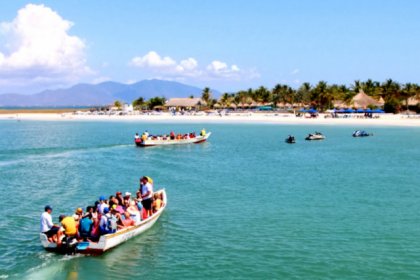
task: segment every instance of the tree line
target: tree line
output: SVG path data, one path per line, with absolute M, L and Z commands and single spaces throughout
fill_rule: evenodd
M 306 82 L 296 89 L 284 84 L 277 84 L 272 89 L 262 86 L 255 89 L 240 90 L 234 93 L 223 93 L 219 99 L 215 99 L 209 87 L 205 87 L 201 94 L 201 99 L 206 102 L 208 108 L 227 108 L 233 104 L 237 107 L 251 106 L 253 104 L 262 104 L 269 105 L 275 108 L 280 104 L 292 106 L 305 107 L 310 107 L 322 111 L 333 108 L 336 101 L 340 101 L 350 106 L 351 99 L 362 90 L 369 96 L 377 100 L 383 98 L 385 112 L 397 113 L 408 108 L 408 100 L 411 98 L 420 99 L 420 85 L 413 83 L 409 83 L 401 84 L 391 79 L 382 82 L 374 81 L 369 79 L 365 81 L 356 80 L 349 86 L 341 84 L 329 84 L 325 81 L 320 81 L 314 85 Z M 164 106 L 166 99 L 163 97 L 154 97 L 146 101 L 142 96 L 132 102 L 134 108 L 142 110 L 153 109 L 157 106 Z M 411 109 L 420 112 L 419 103 Z

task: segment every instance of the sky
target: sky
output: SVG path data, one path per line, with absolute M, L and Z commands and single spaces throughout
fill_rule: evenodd
M 80 83 L 95 84 L 106 81 L 114 81 L 128 84 L 152 78 L 176 81 L 203 88 L 208 86 L 221 92 L 230 92 L 262 86 L 271 88 L 280 82 L 296 88 L 304 82 L 315 84 L 319 81 L 350 85 L 356 80 L 372 79 L 381 82 L 390 78 L 401 83 L 411 82 L 420 83 L 420 1 L 414 0 L 397 1 L 391 0 L 356 0 L 348 1 L 326 0 L 319 1 L 305 0 L 288 1 L 262 0 L 256 1 L 222 0 L 159 0 L 147 1 L 135 0 L 113 1 L 82 0 L 62 1 L 15 1 L 2 1 L 0 8 L 0 93 L 16 93 L 31 94 L 47 89 L 65 88 Z

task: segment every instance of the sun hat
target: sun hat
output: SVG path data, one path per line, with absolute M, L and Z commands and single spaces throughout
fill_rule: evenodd
M 126 192 L 125 195 L 125 197 L 131 196 L 131 193 L 130 192 Z
M 105 196 L 101 195 L 99 198 L 100 201 L 104 201 L 106 199 Z
M 77 208 L 76 211 L 76 213 L 80 214 L 83 213 L 83 209 L 81 208 Z

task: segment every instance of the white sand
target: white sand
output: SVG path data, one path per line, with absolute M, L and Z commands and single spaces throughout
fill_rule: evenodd
M 356 126 L 361 129 L 366 126 L 407 126 L 420 127 L 420 116 L 414 116 L 387 114 L 380 114 L 378 118 L 369 119 L 352 117 L 350 118 L 325 118 L 323 114 L 315 119 L 300 117 L 296 117 L 292 114 L 254 113 L 233 113 L 221 116 L 217 115 L 179 115 L 173 116 L 168 113 L 163 113 L 159 115 L 125 115 L 121 116 L 117 115 L 75 115 L 71 113 L 58 114 L 56 113 L 21 113 L 17 114 L 0 114 L 0 120 L 15 120 L 24 121 L 28 120 L 47 121 L 128 121 L 143 122 L 180 123 L 262 123 L 277 124 L 300 125 L 347 125 Z

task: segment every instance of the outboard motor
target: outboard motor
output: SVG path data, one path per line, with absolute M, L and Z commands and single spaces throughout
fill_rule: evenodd
M 76 238 L 71 236 L 72 237 L 67 237 L 66 235 L 63 240 L 61 246 L 62 253 L 70 255 L 72 255 L 76 253 L 76 249 L 78 242 Z

